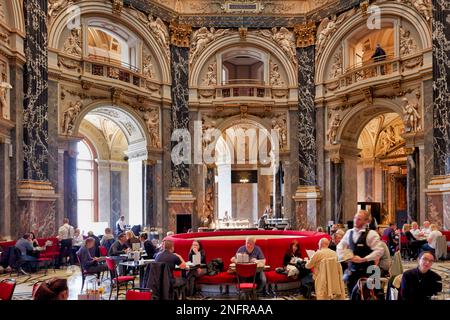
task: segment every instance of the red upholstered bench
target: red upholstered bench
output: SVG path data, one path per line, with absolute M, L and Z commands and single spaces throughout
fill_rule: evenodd
M 440 232 L 442 232 L 443 236 L 444 235 L 446 236 L 447 244 L 447 259 L 450 253 L 450 230 L 444 230 Z
M 266 271 L 267 284 L 288 283 L 298 282 L 298 280 L 291 279 L 284 275 L 275 273 L 275 269 L 282 266 L 284 255 L 288 249 L 290 243 L 294 240 L 299 242 L 302 257 L 306 257 L 306 250 L 317 250 L 318 242 L 322 237 L 330 237 L 323 233 L 303 231 L 259 231 L 253 230 L 251 231 L 223 231 L 180 234 L 164 238 L 174 241 L 175 251 L 187 260 L 190 248 L 194 239 L 199 240 L 202 245 L 206 255 L 206 259 L 207 263 L 213 259 L 217 258 L 221 258 L 224 264 L 224 268 L 222 272 L 213 276 L 203 276 L 197 279 L 197 284 L 206 285 L 223 285 L 234 284 L 236 281 L 236 276 L 227 272 L 230 262 L 231 257 L 233 257 L 239 247 L 245 244 L 245 236 L 252 235 L 264 237 L 266 235 L 271 237 L 257 239 L 256 244 L 261 247 L 266 259 L 266 264 L 270 266 L 270 269 Z M 233 238 L 225 238 L 228 236 L 239 236 L 239 239 Z M 274 236 L 280 236 L 277 238 L 270 238 Z

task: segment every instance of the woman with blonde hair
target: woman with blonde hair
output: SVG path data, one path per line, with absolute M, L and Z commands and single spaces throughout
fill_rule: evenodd
M 140 241 L 136 236 L 133 231 L 129 230 L 127 231 L 126 232 L 126 239 L 127 237 L 126 243 L 127 247 L 132 249 L 133 245 L 133 243 L 137 243 L 140 244 Z

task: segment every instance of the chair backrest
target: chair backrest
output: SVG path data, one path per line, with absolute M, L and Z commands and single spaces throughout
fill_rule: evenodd
M 144 287 L 151 290 L 152 294 L 152 299 L 157 300 L 173 300 L 173 284 L 172 277 L 169 265 L 167 263 L 157 262 L 150 262 L 146 267 L 142 287 Z
M 149 289 L 141 289 L 137 290 L 135 289 L 131 289 L 126 292 L 126 300 L 151 300 L 152 298 L 152 291 L 151 293 Z
M 103 256 L 107 256 L 108 252 L 107 248 L 104 246 L 99 246 L 100 255 Z
M 0 299 L 3 300 L 11 300 L 13 295 L 16 284 L 16 281 L 13 279 L 7 279 L 0 282 Z
M 253 277 L 256 275 L 257 265 L 256 263 L 237 263 L 236 266 L 236 272 L 238 276 L 238 277 L 242 277 L 247 278 Z
M 106 264 L 110 272 L 112 278 L 116 278 L 117 276 L 116 262 L 111 258 L 106 258 Z
M 36 293 L 42 282 L 43 281 L 39 281 L 35 283 L 34 282 L 32 289 L 32 297 L 34 300 L 34 297 Z

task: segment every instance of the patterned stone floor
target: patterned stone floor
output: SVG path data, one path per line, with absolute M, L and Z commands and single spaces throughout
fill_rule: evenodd
M 46 276 L 42 270 L 39 274 L 33 274 L 29 276 L 22 275 L 18 277 L 14 274 L 12 278 L 16 279 L 17 283 L 13 299 L 16 300 L 30 300 L 32 288 L 33 284 L 39 281 L 44 281 L 56 277 L 68 279 L 69 287 L 69 300 L 78 300 L 78 295 L 80 292 L 82 281 L 80 271 L 78 266 L 72 266 L 65 269 L 57 270 L 49 270 Z M 450 261 L 441 261 L 433 264 L 433 270 L 441 275 L 444 287 L 443 292 L 438 299 L 446 299 L 450 300 Z M 260 300 L 306 300 L 297 292 L 280 292 L 279 296 L 260 297 Z M 201 294 L 197 294 L 187 300 L 213 300 L 217 299 L 224 300 L 237 300 L 237 295 L 207 296 Z M 109 296 L 109 279 L 105 279 L 100 285 L 106 290 L 102 298 L 107 300 Z M 417 266 L 416 262 L 411 262 L 403 261 L 404 271 Z M 9 278 L 9 274 L 1 274 L 0 281 Z M 124 300 L 124 290 L 122 290 L 118 300 Z M 115 290 L 112 295 L 112 299 L 115 299 Z

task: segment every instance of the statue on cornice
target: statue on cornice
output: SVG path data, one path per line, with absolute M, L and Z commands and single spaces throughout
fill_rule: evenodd
M 81 100 L 79 100 L 75 103 L 71 102 L 70 101 L 69 108 L 64 112 L 63 117 L 62 129 L 63 133 L 68 134 L 66 135 L 72 134 L 73 127 L 76 119 L 78 115 L 81 110 L 82 104 Z
M 410 0 L 413 5 L 419 12 L 423 14 L 426 20 L 429 21 L 431 18 L 431 0 Z
M 317 31 L 316 52 L 316 61 L 322 53 L 325 46 L 328 41 L 331 37 L 331 36 L 344 21 L 349 17 L 355 15 L 355 9 L 353 9 L 341 14 L 339 17 L 326 18 L 322 20 L 319 26 Z
M 419 113 L 417 109 L 418 109 L 418 104 L 411 104 L 405 96 L 402 100 L 403 106 L 403 111 L 405 127 L 405 132 L 409 133 L 412 132 L 417 132 L 421 130 L 420 121 L 421 118 Z
M 74 0 L 48 0 L 48 16 L 51 17 L 57 12 L 65 6 L 68 6 L 73 4 Z
M 7 99 L 7 93 L 9 89 L 12 89 L 12 87 L 9 83 L 5 82 L 2 82 L 0 85 L 0 118 L 5 118 L 5 113 L 8 106 Z
M 292 62 L 296 64 L 297 63 L 296 56 L 295 39 L 294 34 L 284 27 L 282 27 L 278 30 L 275 26 L 270 30 L 272 31 L 264 30 L 260 31 L 263 36 L 273 39 L 283 50 L 289 57 Z
M 150 30 L 150 31 L 156 35 L 157 39 L 164 48 L 168 49 L 169 45 L 169 40 L 170 36 L 167 27 L 162 20 L 158 17 L 155 20 L 151 14 L 150 13 L 147 17 L 148 21 L 146 22 L 147 26 Z
M 80 37 L 80 31 L 82 30 L 78 29 L 75 28 L 70 31 L 70 35 L 66 40 L 64 43 L 63 52 L 69 54 L 79 56 L 81 56 L 82 52 Z
M 193 33 L 190 51 L 190 62 L 192 63 L 197 57 L 206 47 L 209 43 L 222 36 L 230 32 L 230 30 L 226 29 L 220 29 L 216 30 L 213 26 L 208 31 L 207 27 L 202 27 Z

